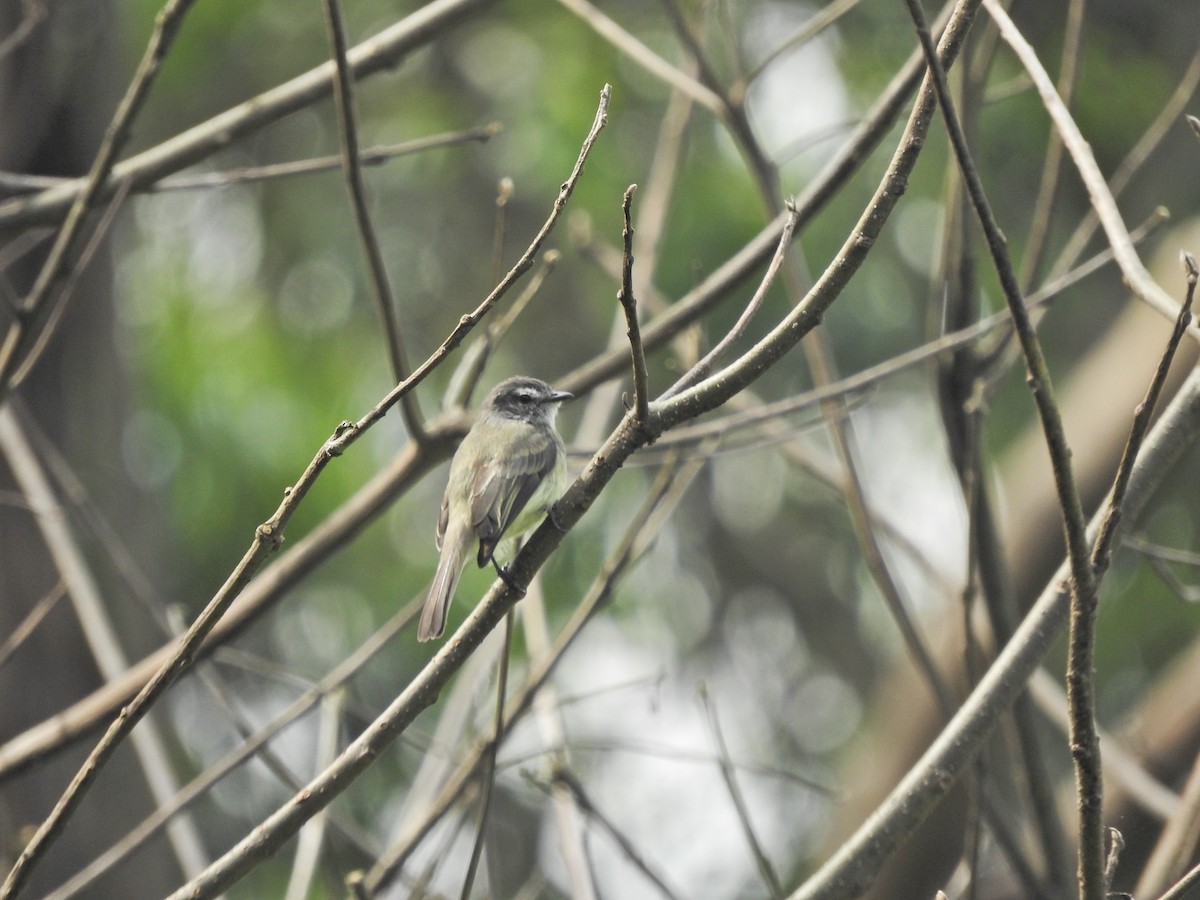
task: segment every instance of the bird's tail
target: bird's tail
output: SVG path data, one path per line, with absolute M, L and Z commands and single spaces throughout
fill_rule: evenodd
M 444 631 L 449 606 L 452 600 L 465 563 L 465 554 L 470 543 L 468 534 L 465 538 L 452 532 L 446 535 L 442 543 L 442 550 L 437 570 L 422 609 L 417 634 L 418 641 L 424 642 L 440 637 Z

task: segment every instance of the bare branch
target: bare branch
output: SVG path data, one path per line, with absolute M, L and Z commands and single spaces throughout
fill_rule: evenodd
M 1089 198 L 1116 256 L 1116 260 L 1133 294 L 1173 321 L 1178 313 L 1178 305 L 1154 280 L 1146 270 L 1134 249 L 1116 203 L 1096 163 L 1089 144 L 1059 97 L 1052 82 L 1033 50 L 997 0 L 983 0 L 986 9 L 999 28 L 1001 34 L 1031 77 L 1052 120 L 1087 189 Z M 1189 330 L 1193 337 L 1200 337 L 1200 333 L 1194 327 Z
M 662 895 L 670 900 L 681 896 L 669 886 L 663 878 L 646 862 L 638 848 L 594 803 L 577 777 L 567 767 L 559 766 L 552 773 L 552 786 L 564 786 L 581 810 L 613 839 L 625 857 Z
M 131 193 L 155 193 L 226 188 L 238 184 L 264 182 L 335 170 L 343 167 L 343 156 L 335 155 L 190 175 L 172 176 L 138 188 L 129 180 L 122 183 Z M 396 144 L 374 146 L 361 151 L 358 157 L 361 166 L 379 166 L 399 158 L 441 148 L 476 142 L 486 142 L 501 132 L 502 126 L 497 121 L 486 125 L 461 131 L 441 133 Z M 72 179 L 59 177 L 0 172 L 0 188 L 12 194 L 27 193 L 70 184 Z
M 710 373 L 713 366 L 744 333 L 750 322 L 761 306 L 782 265 L 793 236 L 798 216 L 797 210 L 793 203 L 787 203 L 787 215 L 777 248 L 758 287 L 735 324 L 717 344 L 664 394 L 660 399 L 667 400 L 695 384 Z
M 1192 318 L 1192 308 L 1199 274 L 1196 259 L 1189 253 L 1181 253 L 1186 275 L 1186 293 L 1175 324 L 1143 400 L 1136 408 L 1132 425 L 1105 508 L 1106 517 L 1092 551 L 1092 563 L 1099 577 L 1108 567 L 1115 541 L 1115 533 L 1120 521 L 1124 497 L 1136 458 L 1146 434 L 1182 338 Z
M 749 811 L 739 785 L 716 710 L 706 690 L 701 691 L 701 700 L 706 712 L 710 729 L 716 745 L 722 778 L 734 807 L 742 833 L 748 844 L 760 876 L 771 897 L 777 900 L 784 895 L 773 866 L 761 846 L 749 817 Z
M 0 345 L 0 400 L 7 394 L 13 374 L 24 359 L 31 341 L 36 338 L 35 325 L 44 305 L 67 273 L 71 256 L 81 235 L 86 214 L 102 198 L 101 189 L 108 179 L 117 155 L 128 136 L 134 121 L 160 69 L 162 62 L 194 0 L 169 0 L 158 15 L 148 46 L 135 74 L 110 123 L 89 172 L 71 203 L 67 216 L 18 316 L 13 319 Z M 25 867 L 18 861 L 16 886 L 20 884 Z
M 952 145 L 973 206 L 983 230 L 1027 366 L 1027 381 L 1035 402 L 1051 460 L 1065 530 L 1071 570 L 1070 661 L 1068 675 L 1068 697 L 1072 710 L 1071 753 L 1076 766 L 1077 796 L 1080 812 L 1079 863 L 1080 894 L 1084 900 L 1104 900 L 1103 861 L 1102 793 L 1099 738 L 1096 730 L 1093 661 L 1098 576 L 1090 563 L 1086 525 L 1062 420 L 1039 339 L 1024 304 L 1004 237 L 994 217 L 968 147 L 950 95 L 944 69 L 936 53 L 920 0 L 906 0 L 924 51 Z
M 397 400 L 421 382 L 532 263 L 535 254 L 555 224 L 573 190 L 591 148 L 606 120 L 611 88 L 605 84 L 595 118 L 570 177 L 562 185 L 550 216 L 516 266 L 473 314 L 464 317 L 442 346 L 407 379 L 391 390 L 386 397 L 356 423 L 343 422 L 315 456 L 297 482 L 289 488 L 276 512 L 256 529 L 253 542 L 227 580 L 183 636 L 166 663 L 121 712 L 89 756 L 13 868 L 0 896 L 0 900 L 13 896 L 27 877 L 31 865 L 59 832 L 117 746 L 172 683 L 192 664 L 199 646 L 270 555 L 280 546 L 286 525 L 327 464 L 369 429 Z
M 623 28 L 608 16 L 586 0 L 558 0 L 562 5 L 579 17 L 598 33 L 645 70 L 719 116 L 724 115 L 724 103 L 713 91 L 686 73 L 672 65 Z
M 647 374 L 644 350 L 641 339 L 637 313 L 637 304 L 633 288 L 633 228 L 631 222 L 631 209 L 632 197 L 638 185 L 629 185 L 624 193 L 622 206 L 624 226 L 622 234 L 624 247 L 621 284 L 618 294 L 618 300 L 624 312 L 631 353 L 634 385 L 634 405 L 636 420 L 639 424 L 645 424 L 649 417 L 649 407 Z
M 300 832 L 295 857 L 284 900 L 304 900 L 311 895 L 311 890 L 317 873 L 324 836 L 327 810 L 312 818 Z M 321 703 L 316 748 L 316 764 L 318 768 L 326 766 L 336 754 L 342 718 L 342 709 L 345 697 L 341 690 L 326 695 Z
M 789 900 L 829 900 L 854 896 L 874 880 L 883 861 L 946 793 L 972 761 L 1000 717 L 1024 689 L 1025 683 L 1060 633 L 1069 611 L 1068 595 L 1062 590 L 1071 573 L 1067 562 L 1061 564 L 1023 621 L 957 713 L 870 818 Z M 1165 478 L 1170 467 L 1200 436 L 1200 371 L 1194 371 L 1156 423 L 1135 466 L 1126 499 L 1127 521 L 1136 517 Z M 1088 530 L 1093 535 L 1100 525 L 1096 517 Z
M 101 187 L 98 199 L 106 198 L 118 184 L 128 181 L 135 191 L 208 157 L 255 130 L 331 95 L 335 68 L 331 60 L 112 167 L 112 177 Z M 403 58 L 470 14 L 494 4 L 497 0 L 433 0 L 399 22 L 348 50 L 347 60 L 357 79 L 393 68 Z M 58 221 L 86 187 L 87 179 L 75 179 L 31 197 L 20 197 L 0 203 L 0 227 L 5 228 Z
M 334 96 L 342 148 L 342 161 L 359 235 L 367 261 L 372 292 L 382 322 L 394 381 L 400 384 L 406 380 L 410 370 L 398 320 L 395 300 L 387 274 L 386 267 L 367 203 L 366 190 L 360 166 L 353 84 L 353 78 L 346 56 L 346 42 L 338 0 L 325 0 L 324 5 L 335 63 Z M 414 394 L 406 393 L 400 402 L 408 434 L 419 443 L 424 440 L 424 428 Z

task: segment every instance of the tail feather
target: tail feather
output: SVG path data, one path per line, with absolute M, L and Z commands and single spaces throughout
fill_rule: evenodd
M 471 541 L 470 534 L 460 535 L 453 532 L 444 536 L 439 564 L 421 612 L 417 635 L 418 641 L 424 642 L 440 637 L 444 632 L 449 606 L 452 600 L 465 563 L 466 552 Z

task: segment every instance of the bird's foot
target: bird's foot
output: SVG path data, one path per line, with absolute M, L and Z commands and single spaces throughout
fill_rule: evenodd
M 560 524 L 558 510 L 558 502 L 547 508 L 547 519 L 554 528 L 561 533 L 566 534 L 568 529 Z
M 493 556 L 492 563 L 494 568 L 499 578 L 504 582 L 506 586 L 520 597 L 523 598 L 527 592 L 527 587 L 520 584 L 508 571 L 506 567 L 500 565 Z

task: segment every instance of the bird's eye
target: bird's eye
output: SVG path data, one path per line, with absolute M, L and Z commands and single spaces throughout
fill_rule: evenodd
M 533 400 L 532 394 L 526 392 L 522 392 L 517 394 L 517 398 L 518 402 L 524 405 L 528 405 Z

